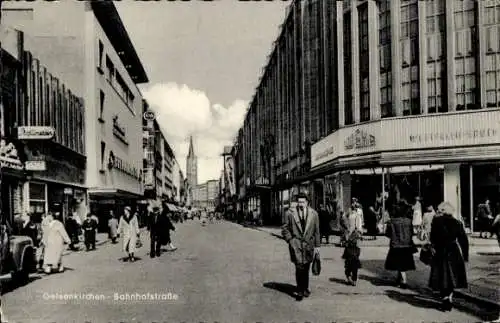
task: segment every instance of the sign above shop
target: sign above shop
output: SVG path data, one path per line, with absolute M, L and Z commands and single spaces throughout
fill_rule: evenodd
M 144 112 L 143 116 L 144 120 L 149 121 L 153 121 L 155 118 L 156 117 L 154 112 L 152 111 L 148 111 Z
M 23 164 L 20 160 L 18 156 L 18 152 L 13 143 L 7 144 L 5 140 L 1 139 L 0 142 L 0 166 L 2 167 L 14 169 L 19 170 L 23 170 Z
M 128 162 L 114 155 L 113 151 L 110 151 L 109 156 L 108 165 L 108 169 L 116 169 L 122 172 L 139 180 L 142 180 L 142 170 L 140 171 L 134 166 L 132 165 Z
M 118 115 L 115 115 L 113 118 L 113 134 L 124 143 L 127 145 L 128 145 L 128 141 L 126 138 L 126 131 L 125 127 L 121 126 L 119 122 L 118 121 Z
M 31 160 L 25 162 L 25 169 L 28 171 L 44 171 L 47 169 L 45 160 Z
M 376 145 L 376 141 L 375 136 L 372 135 L 363 130 L 357 129 L 356 128 L 355 132 L 345 139 L 344 144 L 344 146 L 345 150 L 358 149 L 374 147 Z
M 56 131 L 53 127 L 45 126 L 21 126 L 17 128 L 18 134 L 18 140 L 48 140 L 52 139 L 55 135 Z

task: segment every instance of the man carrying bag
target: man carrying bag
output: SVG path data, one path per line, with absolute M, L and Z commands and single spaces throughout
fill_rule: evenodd
M 307 194 L 299 194 L 297 197 L 297 206 L 288 210 L 285 216 L 285 222 L 282 228 L 282 236 L 289 246 L 291 262 L 295 264 L 297 289 L 296 296 L 297 301 L 301 301 L 304 297 L 308 297 L 311 293 L 309 289 L 309 270 L 315 256 L 319 258 L 319 249 L 321 242 L 318 213 L 308 206 Z

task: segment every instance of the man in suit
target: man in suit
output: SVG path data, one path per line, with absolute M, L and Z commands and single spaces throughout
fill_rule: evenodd
M 296 271 L 296 280 L 297 286 L 296 299 L 300 302 L 304 297 L 308 297 L 311 293 L 309 289 L 309 274 L 310 266 L 313 260 L 315 253 L 319 254 L 319 248 L 321 243 L 319 221 L 317 212 L 308 206 L 308 199 L 306 194 L 297 194 L 297 205 L 289 209 L 285 215 L 285 221 L 282 227 L 282 235 L 289 246 L 291 261 L 295 265 Z
M 160 207 L 157 205 L 155 205 L 152 210 L 149 221 L 148 228 L 149 226 L 151 244 L 150 245 L 150 257 L 152 258 L 160 256 L 161 252 L 161 241 L 162 219 L 161 220 L 162 215 L 160 212 Z

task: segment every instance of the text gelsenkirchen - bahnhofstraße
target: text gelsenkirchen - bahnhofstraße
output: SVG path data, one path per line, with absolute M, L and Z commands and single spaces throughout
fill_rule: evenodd
M 177 294 L 169 292 L 167 293 L 140 293 L 137 292 L 133 293 L 113 293 L 113 295 L 107 295 L 95 293 L 43 293 L 43 300 L 62 301 L 80 300 L 85 301 L 103 301 L 107 300 L 120 301 L 163 301 L 178 300 L 179 296 Z

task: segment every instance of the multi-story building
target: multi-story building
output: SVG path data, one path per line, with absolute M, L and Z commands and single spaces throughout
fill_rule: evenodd
M 106 217 L 109 209 L 114 209 L 116 214 L 121 212 L 120 204 L 132 204 L 143 196 L 142 175 L 142 96 L 136 85 L 148 81 L 145 71 L 117 11 L 113 2 L 105 1 L 82 2 L 78 1 L 65 1 L 56 3 L 38 2 L 4 2 L 2 8 L 2 23 L 23 31 L 28 35 L 25 47 L 36 57 L 77 96 L 82 98 L 85 103 L 85 151 L 87 156 L 86 171 L 86 184 L 89 193 L 91 210 L 99 216 Z
M 171 147 L 168 142 L 164 136 L 163 145 L 163 198 L 167 199 L 173 202 L 175 194 L 174 191 L 175 187 L 174 180 L 174 172 L 175 156 Z
M 365 207 L 381 205 L 385 208 L 386 199 L 379 196 L 396 195 L 412 201 L 419 195 L 425 205 L 435 205 L 444 199 L 451 202 L 471 230 L 478 204 L 489 198 L 493 205 L 498 201 L 498 170 L 500 134 L 497 130 L 500 86 L 499 77 L 500 21 L 498 1 L 437 1 L 321 1 L 307 0 L 292 3 L 244 122 L 242 139 L 237 140 L 240 151 L 236 157 L 239 168 L 238 181 L 245 182 L 245 199 L 251 195 L 247 188 L 256 187 L 260 176 L 270 183 L 277 206 L 285 207 L 296 186 L 308 186 L 314 207 L 325 204 L 332 213 L 348 208 L 352 196 L 359 197 Z M 276 128 L 274 140 L 269 134 L 269 122 Z M 266 153 L 266 148 L 274 145 L 275 155 Z M 272 167 L 266 172 L 266 156 Z
M 210 180 L 206 182 L 207 186 L 207 204 L 209 209 L 213 211 L 216 208 L 217 204 L 219 189 L 219 181 L 217 180 Z
M 2 34 L 6 36 L 3 41 L 2 104 L 1 140 L 2 210 L 12 221 L 12 216 L 23 213 L 30 213 L 34 222 L 41 222 L 41 215 L 51 210 L 60 212 L 64 220 L 70 212 L 77 211 L 83 218 L 86 208 L 85 169 L 86 165 L 85 148 L 84 107 L 82 99 L 74 95 L 71 90 L 49 71 L 40 60 L 33 56 L 31 52 L 24 50 L 25 35 L 21 32 L 2 27 Z
M 197 187 L 194 190 L 193 199 L 193 203 L 195 207 L 200 208 L 207 208 L 209 207 L 208 202 L 208 186 L 207 182 L 195 186 Z

